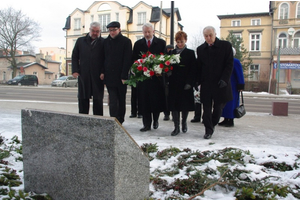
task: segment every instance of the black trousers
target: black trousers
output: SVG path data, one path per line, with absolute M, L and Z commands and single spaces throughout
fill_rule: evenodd
M 201 120 L 201 116 L 202 112 L 201 109 L 202 111 L 201 106 L 202 106 L 201 103 L 195 103 L 195 104 L 194 119 L 199 120 Z
M 214 130 L 214 128 L 218 123 L 222 114 L 222 111 L 226 103 L 215 103 L 212 98 L 210 102 L 203 102 L 203 120 L 205 128 L 205 133 L 209 134 L 213 134 Z
M 124 119 L 126 111 L 126 99 L 127 85 L 123 84 L 124 85 L 116 86 L 117 87 L 106 86 L 108 91 L 109 97 L 109 112 L 111 117 L 114 117 L 118 119 L 118 120 L 121 124 L 123 123 L 125 119 Z
M 151 127 L 152 121 L 152 117 L 154 122 L 158 121 L 160 113 L 161 112 L 144 112 L 143 115 L 143 119 L 142 117 L 144 127 Z
M 84 114 L 89 114 L 90 103 L 90 99 L 78 99 L 78 101 L 79 113 Z M 103 99 L 93 99 L 93 114 L 95 115 L 99 115 L 103 116 Z
M 131 86 L 131 114 L 134 115 L 142 115 L 142 108 L 141 99 L 140 95 L 141 95 L 140 89 L 140 85 L 138 82 L 136 87 Z

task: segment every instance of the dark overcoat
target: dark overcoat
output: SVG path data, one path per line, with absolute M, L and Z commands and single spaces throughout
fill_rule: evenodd
M 200 99 L 203 104 L 210 103 L 211 99 L 213 99 L 215 103 L 225 103 L 232 100 L 232 92 L 230 79 L 233 68 L 233 53 L 231 44 L 228 41 L 220 40 L 216 38 L 213 46 L 209 47 L 207 43 L 205 42 L 197 48 L 197 62 L 199 73 L 199 84 L 201 84 L 200 95 Z M 226 82 L 227 86 L 220 88 L 218 84 L 221 79 Z
M 102 73 L 104 73 L 104 84 L 110 87 L 117 87 L 122 85 L 123 84 L 121 80 L 128 80 L 129 70 L 132 64 L 132 44 L 130 39 L 124 36 L 120 33 L 114 38 L 113 38 L 109 36 L 104 40 L 104 46 L 103 44 L 104 50 L 102 51 L 103 55 L 102 58 L 104 58 L 104 67 Z
M 140 87 L 142 107 L 142 113 L 147 112 L 160 112 L 164 111 L 166 106 L 166 102 L 165 89 L 162 77 L 152 76 L 151 79 L 140 82 Z M 157 54 L 164 53 L 166 45 L 165 41 L 154 36 L 150 48 L 148 48 L 145 37 L 135 42 L 133 50 L 133 61 L 134 61 L 141 58 L 141 53 L 145 53 L 148 51 L 152 53 L 153 54 Z
M 78 72 L 80 75 L 78 78 L 78 99 L 90 99 L 92 95 L 94 99 L 102 99 L 103 97 L 104 86 L 103 82 L 100 78 L 101 68 L 101 52 L 103 49 L 103 43 L 104 39 L 101 37 L 96 40 L 92 46 L 91 43 L 91 39 L 88 33 L 85 37 L 78 38 L 72 52 L 72 73 Z
M 233 71 L 231 77 L 231 82 L 233 98 L 231 101 L 227 102 L 224 108 L 222 113 L 222 117 L 231 119 L 235 118 L 234 114 L 234 110 L 239 104 L 239 90 L 243 90 L 245 85 L 244 78 L 243 69 L 241 64 L 239 60 L 235 58 L 234 59 L 234 66 Z
M 194 50 L 189 49 L 185 48 L 180 54 L 180 63 L 173 66 L 172 74 L 169 77 L 169 90 L 168 103 L 168 107 L 170 111 L 194 111 L 194 102 L 193 87 L 195 84 L 196 59 Z M 184 90 L 184 85 L 188 84 L 192 87 L 188 90 Z M 176 54 L 176 49 L 171 52 L 171 54 Z

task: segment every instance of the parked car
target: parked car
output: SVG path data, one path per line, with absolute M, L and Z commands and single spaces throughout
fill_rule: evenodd
M 78 79 L 73 77 L 74 76 L 61 76 L 61 77 L 53 81 L 52 80 L 51 86 L 66 87 L 77 87 L 78 85 Z
M 21 86 L 22 85 L 30 85 L 37 86 L 38 84 L 38 79 L 36 75 L 21 75 L 17 76 L 12 79 L 8 80 L 7 84 L 10 85 L 17 85 Z

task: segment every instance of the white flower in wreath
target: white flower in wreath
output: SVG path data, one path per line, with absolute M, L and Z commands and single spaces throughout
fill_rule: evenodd
M 157 60 L 161 61 L 165 61 L 165 56 L 164 55 L 160 55 L 159 59 Z
M 180 54 L 174 54 L 171 59 L 170 61 L 172 65 L 173 64 L 180 63 Z
M 154 72 L 157 74 L 161 74 L 162 72 L 162 67 L 161 69 L 159 65 L 155 65 L 154 68 Z
M 146 70 L 148 71 L 144 71 L 143 74 L 148 77 L 150 77 L 150 70 Z

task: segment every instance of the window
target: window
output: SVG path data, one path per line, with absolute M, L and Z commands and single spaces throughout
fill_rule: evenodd
M 98 20 L 101 25 L 101 29 L 102 31 L 107 30 L 106 26 L 110 23 L 110 14 L 100 14 L 99 16 L 98 14 L 98 19 L 100 20 Z
M 81 28 L 81 19 L 79 18 L 75 18 L 74 21 L 74 30 L 80 30 Z
M 239 20 L 232 20 L 232 26 L 241 26 L 241 21 Z
M 300 31 L 299 31 L 297 32 L 296 32 L 294 36 L 294 40 L 293 47 L 300 47 Z
M 91 15 L 91 22 L 94 22 L 94 15 Z
M 287 35 L 285 33 L 281 33 L 279 36 L 278 41 L 278 48 L 280 45 L 280 48 L 286 48 L 287 46 Z
M 249 79 L 252 81 L 258 81 L 259 79 L 259 65 L 257 64 L 252 64 L 254 65 L 250 65 L 249 73 L 250 73 Z
M 138 25 L 142 25 L 142 24 L 146 23 L 146 12 L 140 12 L 142 13 L 138 13 Z
M 242 34 L 240 33 L 233 33 L 233 34 L 237 39 L 239 42 L 242 37 Z
M 3 79 L 5 82 L 6 78 L 6 72 L 4 70 L 3 75 Z
M 298 4 L 296 8 L 297 9 L 296 12 L 296 18 L 299 19 L 300 19 L 300 2 L 298 2 Z
M 97 10 L 101 12 L 102 11 L 110 11 L 111 9 L 110 5 L 106 3 L 102 3 L 104 4 L 100 5 L 99 9 Z
M 120 22 L 119 21 L 119 13 L 116 13 L 116 21 Z
M 260 46 L 261 40 L 260 42 L 261 38 L 260 40 L 261 36 L 260 38 L 261 34 L 259 33 L 251 33 L 250 36 L 250 50 L 253 51 L 260 51 Z
M 251 21 L 251 25 L 255 26 L 256 25 L 261 25 L 261 20 L 259 19 L 252 19 Z
M 288 9 L 289 11 L 288 4 L 286 3 L 282 3 L 284 4 L 281 4 L 279 12 L 279 19 L 288 19 Z

